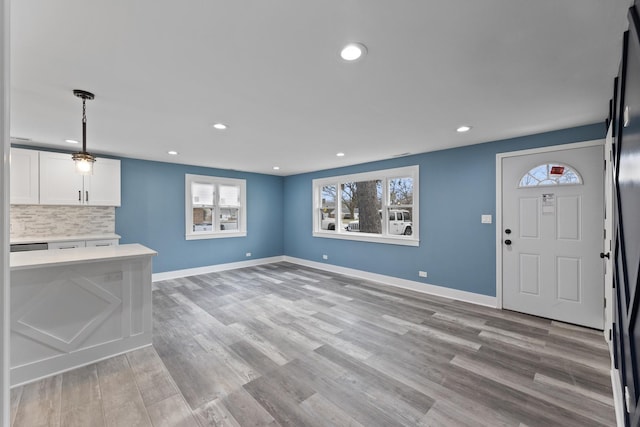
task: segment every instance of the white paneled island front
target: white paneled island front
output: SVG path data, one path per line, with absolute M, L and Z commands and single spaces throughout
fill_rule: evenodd
M 151 344 L 152 320 L 151 286 L 152 258 L 157 252 L 138 244 L 125 245 L 10 253 L 11 277 L 11 311 L 10 362 L 12 387 Z

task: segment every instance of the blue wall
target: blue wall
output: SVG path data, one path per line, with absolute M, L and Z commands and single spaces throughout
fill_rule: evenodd
M 175 164 L 121 158 L 122 196 L 122 206 L 116 209 L 116 233 L 122 236 L 121 243 L 140 243 L 157 251 L 159 255 L 153 259 L 153 273 L 162 272 L 283 255 L 283 226 L 281 214 L 283 203 L 283 178 L 274 176 Z M 185 174 L 194 174 L 247 179 L 247 237 L 194 240 L 185 241 Z M 245 256 L 246 252 L 252 252 L 251 259 Z
M 497 153 L 605 138 L 605 124 L 594 124 L 570 129 L 434 152 L 341 168 L 286 177 L 284 181 L 284 254 L 290 256 L 345 267 L 487 295 L 494 296 L 496 284 L 495 193 L 495 157 Z M 420 165 L 420 247 L 413 247 L 312 237 L 312 179 L 412 165 Z M 480 224 L 480 214 L 492 214 L 494 224 Z M 428 278 L 418 278 L 418 270 L 427 270 Z M 322 261 L 322 253 L 330 256 L 327 261 Z
M 492 214 L 495 222 L 495 154 L 503 152 L 605 138 L 604 124 L 587 126 L 364 164 L 286 177 L 282 177 L 192 166 L 122 158 L 122 207 L 116 209 L 116 232 L 122 236 L 121 243 L 141 243 L 159 252 L 154 261 L 154 273 L 284 255 L 377 273 L 491 296 L 495 296 L 495 224 L 480 224 L 480 214 Z M 420 247 L 413 247 L 312 237 L 312 179 L 405 166 L 420 165 Z M 247 237 L 185 241 L 184 177 L 186 173 L 247 179 L 248 230 Z M 428 271 L 428 278 L 418 278 L 418 270 Z M 330 256 L 327 261 L 322 260 L 322 253 Z M 245 256 L 246 251 L 252 253 L 251 259 Z

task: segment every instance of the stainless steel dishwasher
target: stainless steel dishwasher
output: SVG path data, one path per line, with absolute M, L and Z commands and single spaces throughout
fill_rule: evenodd
M 47 250 L 48 248 L 48 243 L 30 243 L 26 244 L 11 244 L 10 247 L 10 252 L 19 252 L 28 251 L 43 250 Z

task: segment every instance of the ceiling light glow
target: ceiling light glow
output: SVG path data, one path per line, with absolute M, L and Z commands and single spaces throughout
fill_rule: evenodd
M 216 129 L 219 130 L 224 130 L 228 128 L 228 126 L 222 123 L 216 123 L 212 126 Z
M 82 133 L 83 137 L 82 142 L 82 151 L 77 152 L 72 154 L 71 158 L 75 162 L 76 172 L 81 175 L 93 175 L 93 165 L 96 160 L 95 156 L 87 152 L 86 129 L 87 125 L 86 112 L 86 100 L 94 100 L 94 94 L 84 90 L 76 89 L 73 90 L 73 94 L 82 100 Z
M 345 155 L 345 153 L 341 152 L 339 152 L 335 155 L 338 157 L 344 157 Z
M 170 155 L 176 155 L 180 154 L 176 151 L 173 150 L 166 152 Z
M 274 165 L 273 170 L 278 170 L 281 168 L 279 166 L 275 166 Z
M 73 144 L 78 144 L 78 141 L 76 140 L 70 139 L 66 139 L 65 142 Z
M 355 61 L 359 59 L 367 53 L 367 49 L 363 44 L 359 43 L 350 43 L 343 47 L 340 53 L 341 58 L 346 61 Z
M 468 132 L 472 127 L 470 126 L 464 125 L 457 128 L 456 131 L 460 133 Z

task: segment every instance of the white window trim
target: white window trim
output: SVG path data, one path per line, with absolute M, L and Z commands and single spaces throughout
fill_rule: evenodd
M 547 162 L 538 164 L 530 168 L 522 175 L 518 184 L 518 188 L 522 189 L 535 188 L 549 187 L 568 186 L 583 185 L 583 180 L 582 176 L 577 169 L 568 164 L 560 162 Z M 541 166 L 550 164 L 560 166 L 564 166 L 577 176 L 579 182 L 567 183 L 560 183 L 556 181 L 552 184 L 540 184 L 539 182 L 535 185 L 522 185 L 521 183 L 524 178 L 533 170 Z
M 311 234 L 315 237 L 380 243 L 411 246 L 419 246 L 419 165 L 374 171 L 369 172 L 316 179 L 312 181 L 313 230 Z M 382 235 L 375 234 L 350 232 L 344 230 L 339 226 L 334 230 L 323 230 L 320 226 L 320 210 L 322 203 L 321 188 L 330 185 L 336 185 L 336 218 L 342 218 L 340 198 L 339 194 L 340 184 L 346 182 L 357 182 L 380 179 L 383 181 L 382 207 L 383 217 L 383 224 L 387 223 L 389 192 L 388 180 L 402 177 L 413 177 L 413 200 L 412 225 L 413 231 L 411 236 L 385 234 L 389 232 L 385 225 Z
M 246 216 L 247 209 L 246 202 L 246 180 L 242 179 L 227 178 L 199 175 L 185 174 L 185 240 L 192 240 L 210 239 L 219 238 L 244 237 L 247 235 Z M 193 182 L 197 182 L 211 184 L 216 186 L 216 197 L 219 197 L 218 185 L 230 185 L 239 186 L 240 190 L 239 223 L 238 230 L 221 230 L 217 229 L 218 219 L 219 214 L 218 209 L 226 207 L 220 205 L 217 198 L 214 202 L 214 214 L 213 212 L 214 223 L 213 230 L 209 232 L 193 232 L 193 207 L 191 189 Z

